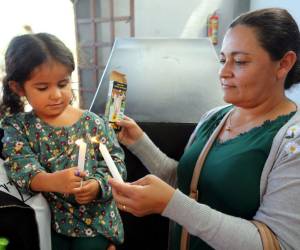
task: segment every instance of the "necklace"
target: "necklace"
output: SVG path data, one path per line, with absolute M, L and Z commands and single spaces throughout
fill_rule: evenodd
M 233 132 L 233 130 L 235 130 L 241 127 L 247 127 L 247 125 L 248 125 L 259 119 L 259 117 L 254 117 L 256 118 L 251 119 L 245 123 L 239 125 L 233 126 L 232 125 L 232 120 L 231 122 L 233 112 L 229 115 L 228 120 L 228 124 L 226 124 L 225 129 L 228 133 Z M 266 115 L 270 113 L 273 109 L 266 114 Z
M 230 114 L 228 118 L 228 124 L 226 124 L 225 128 L 225 132 L 226 130 L 229 134 L 231 132 L 233 128 L 232 129 L 231 119 L 232 115 L 234 111 L 234 109 Z
M 228 118 L 228 124 L 225 125 L 225 131 L 230 132 L 231 132 L 232 129 L 231 124 L 231 117 L 232 113 L 231 113 Z
M 234 110 L 229 114 L 228 119 L 228 124 L 225 125 L 225 131 L 229 133 L 236 129 L 244 126 L 244 127 L 254 122 L 254 121 L 258 121 L 260 118 L 264 117 L 268 117 L 269 114 L 273 112 L 276 108 L 278 108 L 282 102 L 281 102 L 278 104 L 269 111 L 266 113 L 260 116 L 255 117 L 251 119 L 245 123 L 239 125 L 233 126 L 232 125 L 232 116 L 235 110 Z

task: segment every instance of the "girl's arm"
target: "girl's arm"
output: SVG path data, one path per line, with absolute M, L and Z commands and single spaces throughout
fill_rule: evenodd
M 7 118 L 3 120 L 2 125 L 4 132 L 4 136 L 2 140 L 3 144 L 3 155 L 5 159 L 4 165 L 7 171 L 6 171 L 9 178 L 11 180 L 17 185 L 21 192 L 26 193 L 35 193 L 30 187 L 31 181 L 38 173 L 45 172 L 45 170 L 38 161 L 37 157 L 32 150 L 33 145 L 30 141 L 26 134 L 26 131 L 23 124 L 19 121 L 13 118 Z
M 47 173 L 38 160 L 37 156 L 33 150 L 33 142 L 30 141 L 27 135 L 28 133 L 25 129 L 23 123 L 13 118 L 8 118 L 1 122 L 4 130 L 3 147 L 3 154 L 6 159 L 4 165 L 6 168 L 8 177 L 19 187 L 20 191 L 24 193 L 45 192 L 76 193 L 80 183 L 81 177 L 75 176 L 76 167 L 52 173 Z M 80 175 L 84 176 L 84 172 Z
M 31 191 L 42 192 L 55 192 L 67 194 L 75 194 L 79 192 L 82 178 L 86 175 L 82 171 L 78 177 L 77 172 L 79 173 L 76 167 L 72 167 L 74 168 L 70 168 L 54 172 L 54 173 L 41 172 L 37 173 L 34 177 L 31 178 L 30 187 Z

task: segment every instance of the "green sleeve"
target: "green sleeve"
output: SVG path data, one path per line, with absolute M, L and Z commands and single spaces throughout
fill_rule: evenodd
M 38 173 L 42 171 L 45 171 L 40 164 L 36 155 L 32 150 L 33 146 L 33 142 L 28 139 L 28 133 L 22 123 L 16 119 L 8 118 L 2 121 L 2 125 L 4 130 L 3 145 L 3 155 L 5 158 L 4 166 L 5 166 L 7 172 L 8 178 L 14 182 L 20 190 L 21 192 L 30 194 L 34 193 L 30 188 L 30 183 L 32 178 Z

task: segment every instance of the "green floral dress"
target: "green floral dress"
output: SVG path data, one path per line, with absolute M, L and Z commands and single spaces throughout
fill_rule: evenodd
M 5 132 L 3 143 L 3 153 L 6 158 L 5 165 L 8 176 L 23 193 L 35 194 L 30 188 L 30 180 L 38 173 L 42 171 L 50 173 L 68 168 L 77 166 L 79 149 L 75 141 L 82 138 L 87 144 L 87 148 L 85 160 L 85 170 L 87 173 L 87 179 L 93 178 L 97 180 L 101 188 L 97 199 L 85 205 L 81 205 L 76 202 L 73 195 L 65 196 L 61 193 L 45 192 L 44 195 L 49 203 L 52 214 L 52 228 L 58 233 L 73 237 L 93 237 L 100 234 L 104 236 L 108 239 L 116 243 L 122 243 L 124 236 L 123 227 L 120 216 L 115 203 L 112 197 L 112 192 L 108 180 L 110 173 L 96 143 L 91 142 L 90 138 L 95 137 L 103 143 L 105 143 L 117 167 L 123 178 L 126 178 L 126 169 L 124 163 L 124 153 L 117 141 L 114 132 L 108 125 L 107 121 L 91 112 L 85 111 L 79 120 L 71 126 L 55 127 L 49 125 L 45 123 L 36 116 L 34 112 L 22 113 L 7 117 L 3 120 L 2 125 Z

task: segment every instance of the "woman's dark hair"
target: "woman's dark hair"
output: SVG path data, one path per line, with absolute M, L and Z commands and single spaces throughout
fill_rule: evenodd
M 229 27 L 232 28 L 238 25 L 244 25 L 252 28 L 255 30 L 258 40 L 263 48 L 268 52 L 272 60 L 279 60 L 289 51 L 293 51 L 297 56 L 297 60 L 287 76 L 285 83 L 285 89 L 289 88 L 295 83 L 300 82 L 300 35 L 298 26 L 294 19 L 285 9 L 277 8 L 265 8 L 267 9 L 262 9 L 245 13 L 239 16 L 231 23 Z
M 31 34 L 21 35 L 13 38 L 9 44 L 5 54 L 5 72 L 6 74 L 3 80 L 3 92 L 2 101 L 0 105 L 0 113 L 1 115 L 9 113 L 16 113 L 24 111 L 25 102 L 15 93 L 11 89 L 9 85 L 11 81 L 15 81 L 19 86 L 23 88 L 25 80 L 29 80 L 34 69 L 43 64 L 51 60 L 58 62 L 66 66 L 69 70 L 71 75 L 75 67 L 74 59 L 70 50 L 66 47 L 64 43 L 55 36 L 47 33 L 38 33 L 36 34 Z

